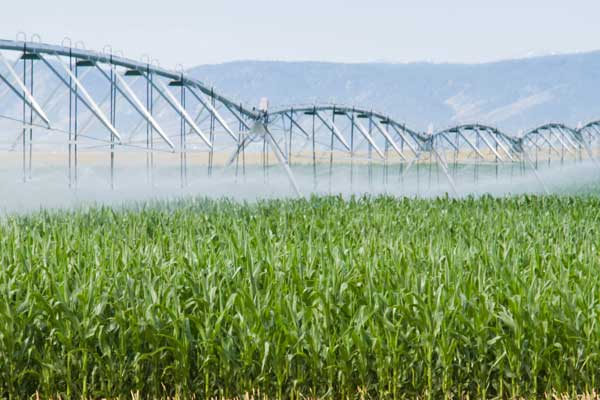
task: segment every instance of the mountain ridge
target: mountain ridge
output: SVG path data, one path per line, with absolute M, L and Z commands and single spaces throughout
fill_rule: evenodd
M 517 59 L 474 64 L 417 62 L 409 63 L 342 63 L 314 61 L 278 61 L 244 60 L 198 66 L 189 70 L 191 75 L 213 86 L 221 93 L 245 104 L 257 104 L 261 97 L 269 97 L 272 109 L 294 104 L 333 103 L 349 104 L 385 113 L 415 129 L 427 131 L 464 123 L 480 122 L 515 132 L 523 131 L 547 122 L 561 122 L 575 126 L 600 117 L 600 93 L 596 88 L 600 87 L 600 51 L 539 56 Z

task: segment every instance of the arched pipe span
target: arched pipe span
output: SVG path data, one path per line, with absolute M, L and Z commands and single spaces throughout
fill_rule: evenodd
M 181 81 L 184 85 L 197 88 L 205 94 L 213 96 L 216 100 L 250 118 L 258 118 L 259 114 L 253 110 L 215 92 L 214 88 L 210 87 L 199 80 L 192 78 L 181 72 L 172 71 L 149 63 L 144 63 L 118 56 L 72 47 L 67 47 L 34 42 L 29 42 L 5 40 L 0 39 L 0 50 L 17 51 L 26 51 L 27 53 L 53 55 L 67 57 L 72 57 L 77 59 L 123 67 L 132 70 L 142 73 L 148 72 L 175 81 Z

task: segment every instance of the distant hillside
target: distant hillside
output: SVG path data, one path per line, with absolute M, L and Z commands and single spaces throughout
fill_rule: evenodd
M 307 62 L 269 62 L 245 61 L 195 67 L 190 71 L 194 76 L 215 86 L 221 93 L 251 104 L 258 104 L 260 97 L 269 97 L 272 108 L 293 103 L 335 102 L 366 107 L 385 112 L 417 129 L 426 130 L 432 125 L 434 129 L 465 122 L 484 122 L 515 132 L 551 121 L 559 121 L 574 125 L 600 117 L 600 52 L 581 54 L 550 56 L 475 65 L 418 63 L 410 64 L 346 64 Z

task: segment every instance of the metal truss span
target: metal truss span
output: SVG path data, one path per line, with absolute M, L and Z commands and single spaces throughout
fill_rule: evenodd
M 0 143 L 4 156 L 0 167 L 18 166 L 24 183 L 33 180 L 34 174 L 50 167 L 64 168 L 66 181 L 71 188 L 78 188 L 81 183 L 80 171 L 94 168 L 104 173 L 108 187 L 120 186 L 119 175 L 138 169 L 143 169 L 144 180 L 153 185 L 163 181 L 176 182 L 178 187 L 186 187 L 210 178 L 220 183 L 232 178 L 234 184 L 246 182 L 256 186 L 258 176 L 264 189 L 279 176 L 297 194 L 308 192 L 381 191 L 410 194 L 424 192 L 426 188 L 448 193 L 457 193 L 467 185 L 517 178 L 528 174 L 534 176 L 541 189 L 548 190 L 540 169 L 554 166 L 565 167 L 584 162 L 596 165 L 600 144 L 600 120 L 575 128 L 557 123 L 542 125 L 518 137 L 483 124 L 464 124 L 430 134 L 411 129 L 388 115 L 363 108 L 329 104 L 291 107 L 272 111 L 263 103 L 259 109 L 245 105 L 219 93 L 210 86 L 182 71 L 168 70 L 149 60 L 136 61 L 108 52 L 97 52 L 70 45 L 57 46 L 33 42 L 0 40 L 0 122 L 3 134 Z

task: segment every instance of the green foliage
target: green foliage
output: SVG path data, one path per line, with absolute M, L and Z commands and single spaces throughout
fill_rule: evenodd
M 193 200 L 118 210 L 103 208 L 69 212 L 46 212 L 6 218 L 0 225 L 0 396 L 17 397 L 38 391 L 45 396 L 81 397 L 126 396 L 138 390 L 146 396 L 186 395 L 231 397 L 257 388 L 275 397 L 324 396 L 339 398 L 365 395 L 369 397 L 454 396 L 498 397 L 538 395 L 555 390 L 568 393 L 591 391 L 600 379 L 600 280 L 600 199 L 593 197 L 552 197 L 413 200 L 388 198 L 277 200 L 246 204 L 224 201 Z

